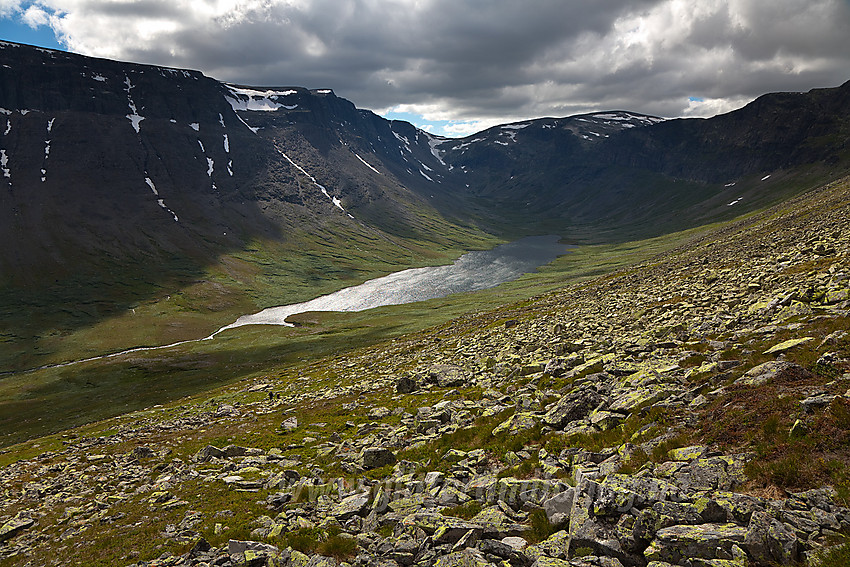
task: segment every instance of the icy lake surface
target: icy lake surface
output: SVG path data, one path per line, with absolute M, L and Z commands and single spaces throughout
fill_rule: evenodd
M 456 293 L 486 289 L 514 279 L 552 261 L 568 251 L 569 245 L 559 244 L 557 236 L 536 236 L 526 238 L 485 251 L 474 251 L 463 255 L 450 265 L 407 269 L 301 303 L 269 308 L 254 314 L 242 316 L 233 323 L 220 329 L 216 334 L 227 329 L 253 324 L 287 325 L 285 319 L 294 314 L 312 311 L 336 311 L 343 312 L 360 311 L 382 306 L 403 304 L 443 297 Z

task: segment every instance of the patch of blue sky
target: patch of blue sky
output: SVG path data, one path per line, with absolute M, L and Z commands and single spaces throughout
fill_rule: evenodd
M 63 50 L 67 49 L 57 39 L 55 34 L 49 25 L 39 25 L 33 26 L 23 20 L 22 13 L 28 7 L 29 3 L 21 3 L 21 11 L 13 11 L 0 15 L 0 40 L 31 45 L 44 48 Z
M 390 110 L 380 115 L 389 120 L 400 120 L 408 122 L 420 129 L 435 135 L 449 137 L 463 137 L 473 133 L 481 129 L 476 123 L 450 120 L 426 120 L 422 115 L 390 109 Z

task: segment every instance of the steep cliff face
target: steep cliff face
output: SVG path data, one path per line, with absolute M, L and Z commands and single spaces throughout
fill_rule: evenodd
M 280 230 L 261 217 L 256 203 L 268 194 L 257 181 L 272 167 L 276 156 L 236 116 L 221 84 L 198 73 L 105 61 L 5 44 L 0 51 L 0 83 L 2 174 L 0 181 L 0 237 L 15 244 L 13 254 L 0 254 L 0 272 L 6 277 L 21 277 L 44 270 L 77 269 L 90 255 L 109 254 L 138 259 L 170 253 L 203 254 L 205 249 L 228 244 L 258 230 L 269 232 Z

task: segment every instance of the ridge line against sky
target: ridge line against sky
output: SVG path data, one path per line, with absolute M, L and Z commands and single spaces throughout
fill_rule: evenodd
M 497 124 L 547 116 L 558 117 L 617 108 L 665 117 L 709 116 L 739 108 L 763 93 L 837 86 L 850 79 L 850 0 L 527 0 L 173 0 L 0 0 L 0 39 L 60 49 L 91 56 L 199 70 L 221 81 L 268 86 L 296 85 L 311 88 L 329 88 L 358 105 L 391 119 L 403 119 L 435 134 L 461 137 Z

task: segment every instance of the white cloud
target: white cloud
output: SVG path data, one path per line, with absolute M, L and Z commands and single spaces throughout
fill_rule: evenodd
M 50 25 L 73 51 L 96 56 L 198 69 L 218 79 L 255 85 L 328 87 L 364 108 L 383 109 L 401 105 L 428 121 L 453 121 L 453 131 L 540 116 L 559 116 L 604 109 L 627 109 L 665 116 L 693 116 L 735 108 L 765 92 L 839 85 L 850 77 L 850 2 L 842 0 L 636 0 L 627 3 L 592 0 L 490 0 L 483 10 L 480 0 L 146 0 L 106 2 L 102 0 L 36 0 L 27 21 L 37 25 Z M 21 11 L 20 1 L 0 0 L 0 14 Z M 688 100 L 693 96 L 704 98 L 700 104 Z
M 50 26 L 50 15 L 44 10 L 37 6 L 33 5 L 30 6 L 22 13 L 21 18 L 28 26 L 34 29 L 43 26 Z
M 0 0 L 0 17 L 8 17 L 20 12 L 21 8 L 22 0 Z

